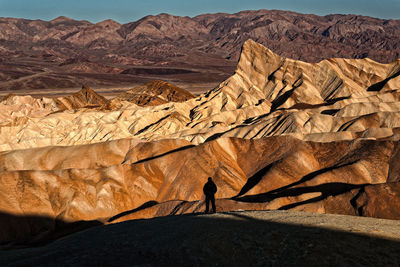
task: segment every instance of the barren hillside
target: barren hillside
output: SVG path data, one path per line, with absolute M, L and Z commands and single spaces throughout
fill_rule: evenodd
M 202 187 L 208 176 L 213 176 L 218 187 L 216 208 L 220 211 L 245 210 L 295 210 L 363 216 L 390 219 L 400 219 L 399 130 L 399 104 L 400 72 L 399 61 L 383 64 L 367 59 L 331 59 L 310 63 L 282 57 L 250 39 L 243 46 L 239 62 L 234 74 L 215 88 L 196 97 L 178 87 L 162 82 L 156 82 L 135 88 L 111 100 L 104 99 L 87 87 L 73 95 L 60 98 L 41 98 L 9 96 L 0 101 L 1 108 L 6 110 L 1 117 L 0 140 L 0 180 L 1 242 L 13 244 L 45 240 L 59 233 L 74 231 L 72 226 L 114 223 L 127 220 L 204 211 Z M 151 101 L 142 101 L 141 95 Z
M 112 20 L 107 20 L 95 24 L 87 21 L 77 21 L 63 16 L 50 21 L 0 18 L 0 91 L 19 91 L 48 88 L 77 88 L 83 83 L 93 87 L 125 87 L 148 82 L 155 79 L 161 79 L 169 82 L 197 86 L 196 91 L 206 91 L 231 75 L 239 57 L 241 48 L 245 41 L 250 38 L 270 48 L 281 56 L 311 62 L 317 62 L 331 57 L 352 58 L 369 58 L 384 63 L 389 63 L 400 58 L 400 20 L 387 20 L 355 15 L 336 15 L 320 16 L 275 10 L 241 11 L 235 14 L 206 14 L 191 18 L 161 14 L 154 16 L 147 16 L 137 21 L 121 24 Z

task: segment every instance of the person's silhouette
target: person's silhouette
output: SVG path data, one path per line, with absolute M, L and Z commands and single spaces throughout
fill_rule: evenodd
M 211 177 L 209 177 L 207 183 L 204 185 L 203 190 L 204 193 L 206 198 L 206 208 L 205 213 L 208 213 L 209 211 L 209 202 L 211 202 L 213 211 L 214 214 L 216 211 L 215 200 L 215 196 L 214 196 L 217 191 L 217 187 L 215 183 L 213 181 Z

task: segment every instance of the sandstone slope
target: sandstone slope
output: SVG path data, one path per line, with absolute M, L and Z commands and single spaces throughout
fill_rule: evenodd
M 220 136 L 246 138 L 258 138 L 277 135 L 293 135 L 300 139 L 318 141 L 349 140 L 356 138 L 396 138 L 400 123 L 399 116 L 400 60 L 389 64 L 381 64 L 368 59 L 360 60 L 331 59 L 315 63 L 308 63 L 280 57 L 261 45 L 249 40 L 243 47 L 242 54 L 235 74 L 214 89 L 195 98 L 179 103 L 170 102 L 155 106 L 140 107 L 134 103 L 140 103 L 140 99 L 156 103 L 173 100 L 181 101 L 190 97 L 189 93 L 181 93 L 179 98 L 175 97 L 177 92 L 184 92 L 174 88 L 166 90 L 163 86 L 148 91 L 148 85 L 130 91 L 115 99 L 114 109 L 86 110 L 82 109 L 68 110 L 47 116 L 30 117 L 20 114 L 22 122 L 1 128 L 1 150 L 17 149 L 53 145 L 69 145 L 84 144 L 133 137 L 148 141 L 169 138 L 186 139 L 195 145 Z M 131 104 L 120 100 L 135 98 Z M 164 96 L 165 92 L 171 92 L 168 98 Z M 142 97 L 135 97 L 138 91 Z
M 139 106 L 153 106 L 163 104 L 170 102 L 184 102 L 189 99 L 194 98 L 194 95 L 187 91 L 172 84 L 162 81 L 156 80 L 134 88 L 127 91 L 116 97 L 112 99 L 109 105 L 113 109 L 117 109 L 122 107 L 124 102 L 134 103 Z
M 202 188 L 208 176 L 214 177 L 218 190 L 216 197 L 219 210 L 289 209 L 368 216 L 395 219 L 400 219 L 399 210 L 392 204 L 399 202 L 399 179 L 397 157 L 400 147 L 397 141 L 356 140 L 327 143 L 306 142 L 290 137 L 271 137 L 253 140 L 220 138 L 197 146 L 177 140 L 158 141 L 151 143 L 140 143 L 130 140 L 113 141 L 107 144 L 97 144 L 73 147 L 40 148 L 33 152 L 15 151 L 1 155 L 2 173 L 0 183 L 0 211 L 17 216 L 41 216 L 49 218 L 43 228 L 26 220 L 27 227 L 21 229 L 2 220 L 2 241 L 8 241 L 46 235 L 57 229 L 57 220 L 68 222 L 83 220 L 115 221 L 116 217 L 120 220 L 196 212 L 204 209 Z M 36 160 L 30 160 L 33 154 Z
M 181 90 L 159 82 L 129 91 L 116 100 L 123 104 L 114 106 L 87 88 L 72 96 L 56 100 L 38 100 L 9 97 L 2 102 L 6 111 L 8 103 L 21 110 L 5 116 L 4 122 L 11 117 L 12 122 L 2 124 L 0 139 L 0 206 L 1 216 L 14 221 L 1 220 L 1 241 L 10 242 L 42 238 L 58 230 L 61 224 L 82 221 L 109 223 L 132 219 L 196 212 L 203 210 L 202 187 L 208 176 L 214 177 L 219 189 L 216 196 L 219 210 L 226 211 L 239 209 L 254 210 L 277 209 L 335 213 L 393 219 L 400 219 L 398 206 L 400 193 L 399 136 L 399 96 L 400 80 L 399 60 L 389 64 L 381 64 L 368 59 L 361 60 L 331 59 L 313 64 L 281 57 L 261 45 L 249 40 L 244 45 L 235 74 L 215 88 L 197 97 L 185 100 L 188 94 L 183 94 L 182 98 L 174 98 Z M 186 100 L 143 107 L 125 100 L 138 92 L 150 95 L 155 92 L 162 101 Z M 165 90 L 174 97 L 165 97 Z

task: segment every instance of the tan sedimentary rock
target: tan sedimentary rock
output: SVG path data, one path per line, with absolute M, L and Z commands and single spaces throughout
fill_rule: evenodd
M 183 102 L 192 98 L 194 98 L 194 95 L 187 91 L 172 84 L 165 82 L 156 80 L 129 90 L 123 93 L 110 101 L 110 108 L 115 109 L 120 108 L 124 106 L 123 102 L 133 103 L 140 106 L 151 106 L 163 104 L 170 102 Z
M 192 98 L 171 87 L 165 92 L 160 89 L 170 86 L 159 82 L 132 90 L 109 102 L 86 87 L 73 96 L 56 99 L 9 98 L 2 101 L 4 111 L 9 103 L 14 111 L 5 114 L 0 132 L 0 211 L 15 216 L 46 216 L 42 233 L 39 227 L 30 233 L 24 225 L 20 237 L 41 235 L 56 228 L 57 221 L 72 222 L 83 220 L 111 221 L 195 212 L 204 209 L 202 187 L 209 175 L 213 177 L 219 189 L 216 195 L 219 210 L 248 209 L 289 209 L 319 212 L 340 213 L 399 219 L 398 211 L 384 210 L 390 201 L 398 199 L 400 135 L 399 99 L 400 95 L 399 61 L 388 64 L 381 64 L 368 60 L 331 59 L 315 63 L 306 63 L 280 57 L 268 49 L 250 40 L 245 45 L 235 74 L 205 94 Z M 3 240 L 13 240 L 17 228 L 4 222 Z M 148 103 L 160 105 L 142 107 L 138 93 L 150 96 Z
M 52 112 L 59 110 L 59 109 L 53 99 L 49 98 L 36 99 L 30 96 L 23 96 L 9 95 L 0 100 L 0 125 L 4 126 L 8 126 L 17 125 L 26 122 L 31 117 L 42 117 Z
M 282 203 L 288 203 L 285 209 L 290 210 L 332 214 L 340 214 L 358 216 L 364 216 L 387 219 L 400 219 L 400 213 L 399 205 L 400 201 L 400 182 L 362 186 L 345 193 L 326 197 L 325 199 L 321 192 L 305 193 L 295 198 L 287 196 L 273 201 L 267 201 L 261 197 L 258 201 L 255 196 L 251 201 L 247 199 L 217 199 L 216 204 L 218 212 L 238 211 L 247 210 L 275 210 L 282 207 Z M 174 200 L 160 203 L 154 202 L 149 202 L 135 209 L 123 212 L 112 217 L 108 220 L 108 223 L 115 223 L 130 220 L 175 215 L 197 213 L 204 212 L 205 208 L 204 200 L 192 201 Z M 299 202 L 303 203 L 300 205 L 295 205 Z
M 0 171 L 42 170 L 86 169 L 92 169 L 103 168 L 119 164 L 129 164 L 153 157 L 158 157 L 167 153 L 187 147 L 192 146 L 190 142 L 183 140 L 164 139 L 157 142 L 144 142 L 138 139 L 121 139 L 112 141 L 93 144 L 73 146 L 52 146 L 30 149 L 16 150 L 0 152 Z
M 53 98 L 35 98 L 31 96 L 19 96 L 10 94 L 0 100 L 0 123 L 5 126 L 14 126 L 20 123 L 24 124 L 26 122 L 31 118 L 41 118 L 58 111 L 71 110 L 88 107 L 100 107 L 104 108 L 108 105 L 108 100 L 98 94 L 88 87 L 82 85 L 82 89 L 74 94 L 65 97 Z
M 2 171 L 0 182 L 0 210 L 4 213 L 20 216 L 34 215 L 48 217 L 50 221 L 59 220 L 70 222 L 81 220 L 96 220 L 105 221 L 114 216 L 152 202 L 165 203 L 161 205 L 162 212 L 156 206 L 131 217 L 140 218 L 169 214 L 200 211 L 204 208 L 202 203 L 184 204 L 188 201 L 195 201 L 203 199 L 202 187 L 209 176 L 213 177 L 218 187 L 218 207 L 222 210 L 247 209 L 298 209 L 319 212 L 329 212 L 328 206 L 319 203 L 329 197 L 345 194 L 366 184 L 383 184 L 389 181 L 399 182 L 398 173 L 393 171 L 397 166 L 396 160 L 400 147 L 397 141 L 358 140 L 327 143 L 316 142 L 307 142 L 290 137 L 271 137 L 251 140 L 231 138 L 221 138 L 194 147 L 188 143 L 171 140 L 167 141 L 157 141 L 153 144 L 137 143 L 127 140 L 120 143 L 110 142 L 109 148 L 99 144 L 97 150 L 91 145 L 79 147 L 75 155 L 65 158 L 65 154 L 70 147 L 58 147 L 48 151 L 47 158 L 52 159 L 54 169 L 50 169 L 51 162 L 40 170 L 16 170 Z M 107 153 L 108 156 L 100 154 L 104 162 L 100 167 L 99 162 L 93 155 L 93 151 Z M 3 223 L 9 233 L 2 233 L 6 240 L 12 239 L 16 234 Z M 374 206 L 377 202 L 364 215 L 375 216 Z M 55 226 L 47 221 L 51 228 L 44 227 L 43 231 L 52 230 Z M 392 212 L 391 219 L 398 219 L 398 213 Z M 148 153 L 144 158 L 140 158 L 142 149 Z M 132 146 L 130 150 L 122 149 L 124 144 Z M 93 157 L 93 162 L 85 161 L 85 157 Z M 62 159 L 65 164 L 57 163 L 61 161 L 52 158 Z M 26 232 L 24 236 L 29 237 L 32 233 Z M 392 199 L 389 193 L 386 202 Z M 350 200 L 345 204 L 351 208 Z M 79 168 L 85 166 L 94 166 L 90 168 Z M 16 169 L 24 167 L 12 167 Z
M 72 95 L 66 97 L 62 97 L 58 98 L 55 100 L 62 110 L 66 109 L 71 110 L 87 107 L 93 106 L 96 107 L 104 107 L 108 104 L 108 100 L 105 98 L 101 96 L 88 87 L 86 86 L 82 86 L 82 89 L 78 92 Z
M 29 116 L 25 118 L 23 125 L 7 126 L 1 128 L 1 150 L 37 147 L 49 145 L 70 145 L 85 144 L 132 137 L 147 140 L 160 140 L 166 138 L 176 138 L 185 139 L 195 144 L 201 143 L 208 139 L 220 136 L 246 138 L 259 138 L 267 136 L 290 134 L 306 140 L 325 141 L 352 139 L 356 136 L 362 137 L 367 130 L 366 138 L 378 138 L 395 136 L 391 129 L 400 128 L 399 110 L 400 66 L 398 61 L 388 64 L 381 64 L 368 59 L 361 60 L 339 59 L 324 60 L 318 63 L 308 63 L 280 57 L 261 45 L 249 40 L 244 45 L 238 66 L 234 75 L 207 93 L 180 103 L 167 101 L 180 101 L 190 98 L 189 94 L 160 82 L 156 82 L 132 90 L 111 101 L 111 110 L 104 109 L 94 110 L 75 110 L 79 107 L 94 105 L 104 106 L 105 100 L 98 96 L 85 100 L 88 90 L 84 89 L 76 96 L 58 99 L 68 110 L 47 116 L 48 112 L 39 117 Z M 135 104 L 164 104 L 155 106 L 139 107 Z M 388 130 L 369 131 L 370 127 Z M 93 91 L 89 95 L 96 95 Z

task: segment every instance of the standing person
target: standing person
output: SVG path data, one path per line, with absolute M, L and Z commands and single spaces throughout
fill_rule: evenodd
M 217 187 L 215 183 L 213 181 L 211 177 L 208 177 L 208 180 L 206 184 L 204 185 L 203 190 L 204 193 L 206 197 L 206 208 L 205 213 L 209 213 L 209 202 L 211 202 L 213 211 L 214 214 L 216 211 L 215 200 L 215 196 L 214 196 L 217 191 Z

